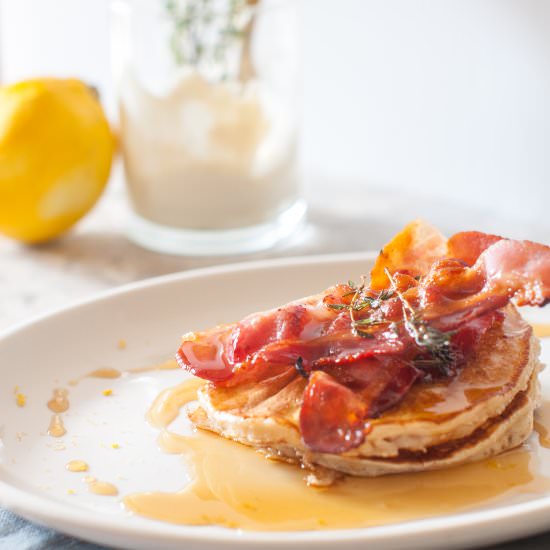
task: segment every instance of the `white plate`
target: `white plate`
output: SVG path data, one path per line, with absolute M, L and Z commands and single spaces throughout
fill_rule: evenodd
M 243 532 L 217 527 L 189 527 L 164 524 L 128 514 L 116 499 L 91 495 L 84 490 L 78 476 L 68 474 L 63 467 L 70 459 L 83 458 L 93 464 L 93 476 L 115 482 L 122 495 L 150 489 L 151 476 L 155 477 L 155 489 L 176 491 L 186 483 L 180 457 L 159 453 L 155 443 L 157 432 L 144 422 L 144 414 L 154 397 L 164 388 L 175 384 L 184 375 L 178 371 L 146 373 L 122 381 L 88 380 L 71 389 L 71 409 L 64 415 L 68 433 L 60 442 L 46 435 L 50 414 L 45 405 L 54 387 L 98 368 L 108 366 L 122 370 L 148 366 L 172 356 L 183 332 L 237 319 L 252 311 L 275 306 L 291 299 L 319 291 L 336 282 L 358 277 L 370 270 L 373 254 L 346 255 L 259 262 L 183 273 L 130 285 L 17 327 L 0 336 L 0 504 L 28 518 L 91 541 L 123 547 L 191 549 L 261 547 L 280 548 L 290 543 L 298 547 L 366 548 L 440 548 L 444 539 L 446 549 L 496 542 L 546 529 L 550 512 L 550 493 L 522 503 L 481 509 L 467 513 L 368 529 L 314 532 L 266 533 Z M 28 397 L 26 407 L 17 408 L 13 394 L 15 385 Z M 115 391 L 115 396 L 106 399 L 101 391 L 110 385 Z M 127 343 L 126 349 L 119 350 L 117 344 L 123 338 Z M 550 379 L 546 378 L 543 385 L 550 396 Z M 121 449 L 113 450 L 111 444 L 118 443 Z M 68 489 L 75 489 L 77 494 L 69 496 Z

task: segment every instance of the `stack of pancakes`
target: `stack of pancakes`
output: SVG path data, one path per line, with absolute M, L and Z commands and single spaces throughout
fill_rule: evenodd
M 537 375 L 542 366 L 538 359 L 539 343 L 531 329 L 511 304 L 504 309 L 505 321 L 493 327 L 484 335 L 471 358 L 454 378 L 416 384 L 400 403 L 377 418 L 370 420 L 370 430 L 361 446 L 341 454 L 317 453 L 307 449 L 300 438 L 299 415 L 305 380 L 292 371 L 257 383 L 230 388 L 216 387 L 210 383 L 199 391 L 199 407 L 190 415 L 195 425 L 283 459 L 326 468 L 356 476 L 369 476 L 436 469 L 478 460 L 514 447 L 526 440 L 533 428 L 533 417 L 538 397 Z

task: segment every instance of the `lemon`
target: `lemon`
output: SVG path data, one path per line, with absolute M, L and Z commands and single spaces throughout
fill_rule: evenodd
M 57 79 L 49 78 L 26 81 L 0 88 L 0 233 L 27 243 L 42 242 L 56 237 L 65 231 L 90 210 L 103 191 L 108 179 L 115 147 L 115 141 L 102 108 L 93 91 L 81 81 L 74 79 Z

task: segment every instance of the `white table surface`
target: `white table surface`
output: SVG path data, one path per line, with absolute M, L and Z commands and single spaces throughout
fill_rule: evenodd
M 140 279 L 203 266 L 262 257 L 270 257 L 379 249 L 392 234 L 408 221 L 420 216 L 439 226 L 447 234 L 463 229 L 480 229 L 518 238 L 527 238 L 548 243 L 549 237 L 545 224 L 516 222 L 489 211 L 460 209 L 451 203 L 429 200 L 419 195 L 411 196 L 388 190 L 370 188 L 350 182 L 330 182 L 310 176 L 306 193 L 310 206 L 307 228 L 288 242 L 274 250 L 246 258 L 215 258 L 203 259 L 166 256 L 144 250 L 130 243 L 124 235 L 125 197 L 120 178 L 115 176 L 106 194 L 91 214 L 63 239 L 37 247 L 26 247 L 0 237 L 0 330 L 54 308 L 60 307 L 100 291 Z M 0 509 L 0 549 L 12 550 L 87 548 L 91 546 L 34 525 Z M 522 541 L 522 547 L 528 550 L 550 547 L 550 535 Z

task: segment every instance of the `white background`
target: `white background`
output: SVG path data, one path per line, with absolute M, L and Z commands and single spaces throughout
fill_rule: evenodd
M 446 198 L 492 210 L 497 215 L 550 226 L 550 107 L 550 0 L 303 0 L 302 28 L 304 47 L 303 163 L 311 181 L 320 177 L 341 184 L 371 185 Z M 2 68 L 4 82 L 38 74 L 77 75 L 100 87 L 112 113 L 112 90 L 109 73 L 108 0 L 0 0 Z

